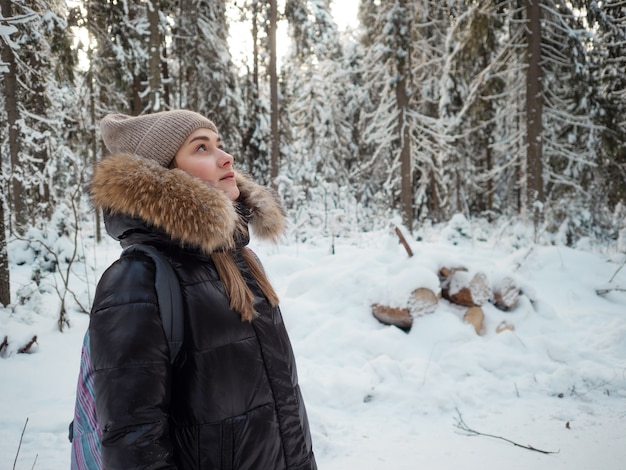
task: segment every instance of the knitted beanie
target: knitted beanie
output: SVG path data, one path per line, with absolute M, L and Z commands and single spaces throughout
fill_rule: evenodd
M 207 128 L 218 133 L 216 125 L 210 120 L 199 114 L 188 110 L 173 110 L 138 116 L 130 116 L 122 114 L 108 114 L 101 120 L 100 127 L 102 138 L 107 148 L 112 154 L 127 153 L 149 159 L 167 168 L 177 152 L 190 134 L 200 128 Z

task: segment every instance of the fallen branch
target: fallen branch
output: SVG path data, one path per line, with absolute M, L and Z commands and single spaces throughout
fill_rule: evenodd
M 13 470 L 15 470 L 20 450 L 24 435 L 28 423 L 28 419 L 27 417 L 21 434 L 21 436 L 19 442 L 17 451 L 13 466 Z
M 399 227 L 395 226 L 395 232 L 399 238 L 402 244 L 407 252 L 408 256 L 411 257 L 413 256 L 413 253 L 406 239 L 402 233 Z
M 609 293 L 614 291 L 621 292 L 626 292 L 626 288 L 616 288 L 618 287 L 614 288 L 598 289 L 596 291 L 597 296 L 598 295 L 605 295 Z
M 481 436 L 490 437 L 502 440 L 511 444 L 515 446 L 523 448 L 545 454 L 555 454 L 561 451 L 547 451 L 535 448 L 529 445 L 523 445 L 508 439 L 500 436 L 483 433 L 470 428 L 465 422 L 458 408 L 456 410 L 459 418 L 456 418 L 456 422 L 455 427 L 459 429 L 465 433 L 469 436 Z
M 615 278 L 620 271 L 626 264 L 626 257 L 613 275 L 609 281 L 610 284 Z

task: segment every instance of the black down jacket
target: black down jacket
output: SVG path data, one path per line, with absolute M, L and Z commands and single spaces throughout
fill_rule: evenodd
M 159 316 L 153 263 L 141 253 L 127 254 L 110 266 L 102 276 L 97 289 L 90 320 L 91 354 L 98 421 L 102 430 L 102 455 L 106 469 L 197 469 L 316 470 L 305 409 L 298 383 L 294 356 L 279 308 L 270 306 L 257 285 L 239 251 L 235 251 L 234 259 L 255 297 L 254 305 L 259 317 L 246 323 L 232 310 L 207 248 L 221 243 L 215 239 L 207 243 L 197 241 L 194 229 L 176 233 L 175 220 L 196 215 L 177 212 L 186 202 L 180 202 L 165 219 L 133 206 L 130 194 L 121 209 L 116 201 L 120 191 L 141 188 L 145 178 L 150 179 L 164 171 L 189 184 L 181 172 L 154 167 L 132 174 L 132 185 L 111 170 L 133 162 L 134 157 L 116 156 L 121 163 L 102 165 L 96 170 L 92 187 L 96 207 L 104 209 L 107 231 L 125 246 L 136 243 L 154 244 L 168 256 L 177 274 L 184 300 L 185 337 L 182 349 L 175 363 L 170 365 L 168 345 Z M 252 212 L 251 226 L 257 225 L 262 234 L 272 234 L 272 222 L 265 218 L 282 215 L 272 196 L 266 200 L 262 188 L 239 176 L 242 203 Z M 230 216 L 230 208 L 223 213 L 210 208 L 214 223 Z M 208 197 L 196 187 L 184 198 Z M 197 216 L 194 223 L 207 223 Z M 212 232 L 201 237 L 220 236 Z M 217 197 L 214 190 L 207 190 L 210 195 Z M 161 188 L 170 186 L 160 181 Z

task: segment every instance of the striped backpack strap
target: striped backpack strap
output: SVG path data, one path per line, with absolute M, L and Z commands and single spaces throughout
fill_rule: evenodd
M 90 343 L 89 330 L 84 335 L 76 396 L 74 418 L 69 427 L 69 439 L 72 444 L 71 463 L 71 470 L 102 470 L 101 449 L 101 442 L 102 434 L 97 421 L 95 403 L 93 370 L 90 359 Z M 168 259 L 156 248 L 149 245 L 138 244 L 129 246 L 123 251 L 122 256 L 129 253 L 140 252 L 148 256 L 155 265 L 155 288 L 164 330 L 169 343 L 171 364 L 174 362 L 183 344 L 184 323 L 182 294 L 177 276 Z

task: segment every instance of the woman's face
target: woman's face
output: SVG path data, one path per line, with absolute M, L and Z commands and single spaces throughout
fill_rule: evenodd
M 215 132 L 207 128 L 201 128 L 192 132 L 177 152 L 173 161 L 176 168 L 182 169 L 189 174 L 201 179 L 212 186 L 225 192 L 230 199 L 234 201 L 239 197 L 239 190 L 236 183 L 233 167 L 233 157 L 223 150 L 221 140 Z

